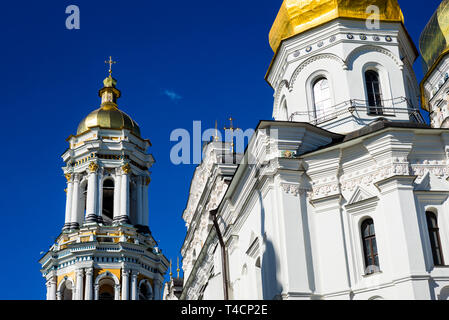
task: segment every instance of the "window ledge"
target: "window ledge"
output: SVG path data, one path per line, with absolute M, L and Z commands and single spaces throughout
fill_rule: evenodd
M 374 273 L 364 274 L 361 276 L 364 278 L 368 278 L 373 276 L 382 274 L 383 272 L 379 270 L 380 271 L 372 272 Z

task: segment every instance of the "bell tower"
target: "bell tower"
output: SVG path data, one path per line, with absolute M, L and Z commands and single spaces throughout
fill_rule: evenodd
M 82 120 L 78 127 L 77 134 L 68 138 L 69 147 L 62 156 L 66 166 L 62 169 L 67 180 L 65 218 L 65 222 L 61 233 L 49 250 L 40 260 L 43 276 L 46 280 L 47 292 L 47 300 L 160 300 L 163 279 L 169 264 L 167 260 L 158 247 L 149 228 L 148 209 L 148 187 L 151 180 L 149 170 L 154 162 L 154 157 L 146 152 L 151 145 L 150 141 L 141 137 L 139 125 L 129 116 L 118 108 L 117 101 L 122 93 L 116 88 L 117 80 L 112 77 L 111 67 L 114 62 L 109 59 L 109 75 L 103 82 L 103 87 L 99 92 L 101 106 Z

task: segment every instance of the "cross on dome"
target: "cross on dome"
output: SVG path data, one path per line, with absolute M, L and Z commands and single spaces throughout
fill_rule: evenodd
M 109 74 L 112 75 L 112 65 L 117 63 L 117 62 L 112 60 L 112 56 L 110 56 L 108 61 L 105 61 L 105 64 L 109 64 Z

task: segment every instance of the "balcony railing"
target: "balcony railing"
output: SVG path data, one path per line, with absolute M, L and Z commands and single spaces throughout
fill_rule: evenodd
M 386 100 L 381 100 L 381 106 L 371 106 L 367 100 L 354 99 L 340 103 L 322 112 L 317 116 L 315 112 L 296 112 L 291 114 L 288 121 L 294 121 L 295 116 L 307 116 L 311 124 L 318 125 L 334 120 L 344 115 L 349 115 L 355 118 L 378 117 L 392 117 L 403 114 L 408 114 L 411 120 L 417 123 L 425 123 L 425 121 L 418 109 L 414 108 L 410 103 L 407 98 L 403 97 Z

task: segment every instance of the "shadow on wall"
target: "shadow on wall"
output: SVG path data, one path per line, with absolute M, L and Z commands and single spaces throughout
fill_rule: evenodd
M 265 225 L 266 213 L 261 192 L 258 188 L 257 190 L 261 211 L 261 267 L 262 300 L 268 300 L 281 299 L 281 294 L 283 290 L 282 285 L 278 279 L 278 271 L 280 268 L 280 262 L 277 255 L 272 241 L 266 237 Z M 258 170 L 256 173 L 256 181 L 261 176 Z

